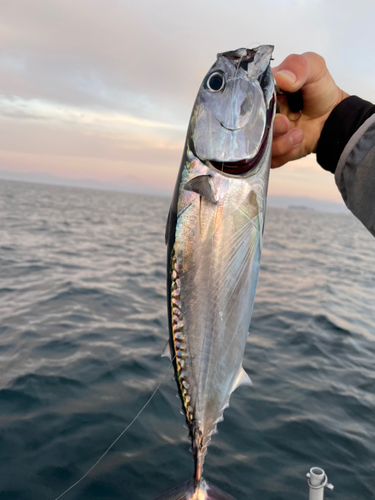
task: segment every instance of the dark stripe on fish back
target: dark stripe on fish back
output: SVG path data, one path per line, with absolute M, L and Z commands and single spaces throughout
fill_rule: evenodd
M 180 282 L 178 268 L 174 251 L 173 250 L 171 261 L 171 315 L 172 337 L 175 361 L 175 367 L 176 375 L 180 390 L 180 392 L 186 415 L 186 418 L 190 424 L 193 420 L 193 408 L 191 405 L 191 397 L 189 393 L 190 384 L 187 380 L 187 372 L 185 369 L 185 359 L 187 356 L 186 347 L 186 340 L 184 334 L 184 329 L 183 318 L 181 310 L 180 294 L 181 284 Z

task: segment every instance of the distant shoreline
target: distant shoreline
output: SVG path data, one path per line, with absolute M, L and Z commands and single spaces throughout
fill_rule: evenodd
M 315 211 L 316 210 L 312 207 L 308 207 L 303 205 L 289 205 L 288 208 L 289 209 L 307 210 Z
M 111 183 L 101 183 L 92 179 L 63 179 L 56 176 L 39 174 L 28 175 L 0 170 L 0 182 L 15 182 L 74 188 L 135 194 L 161 197 L 171 199 L 173 191 L 168 189 L 162 190 L 153 188 L 148 185 L 141 186 L 121 185 L 115 185 Z M 312 211 L 336 213 L 349 213 L 349 211 L 343 203 L 341 204 L 327 200 L 322 200 L 301 196 L 268 195 L 267 206 L 271 208 L 296 209 Z

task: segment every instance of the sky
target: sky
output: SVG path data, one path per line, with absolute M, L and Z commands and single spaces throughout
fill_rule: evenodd
M 277 65 L 289 54 L 313 51 L 322 55 L 338 85 L 346 91 L 374 102 L 375 76 L 375 39 L 374 35 L 375 3 L 369 0 L 223 0 L 191 0 L 183 2 L 176 0 L 3 0 L 0 4 L 0 178 L 71 184 L 163 194 L 171 193 L 177 176 L 190 114 L 201 81 L 216 58 L 216 53 L 243 47 L 270 44 L 275 45 L 273 65 Z M 297 196 L 342 203 L 332 174 L 321 170 L 312 155 L 271 172 L 269 194 L 275 196 Z

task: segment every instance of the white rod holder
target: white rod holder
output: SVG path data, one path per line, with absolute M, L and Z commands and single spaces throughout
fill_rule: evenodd
M 309 487 L 309 500 L 324 500 L 324 488 L 328 488 L 331 492 L 334 488 L 333 484 L 328 483 L 328 479 L 326 474 L 324 470 L 318 467 L 312 467 L 308 473 L 306 474 L 307 480 Z

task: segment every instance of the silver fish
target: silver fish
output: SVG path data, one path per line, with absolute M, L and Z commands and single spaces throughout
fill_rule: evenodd
M 251 380 L 242 367 L 242 362 L 252 313 L 260 259 L 271 154 L 272 127 L 275 110 L 274 80 L 270 68 L 270 61 L 273 47 L 267 45 L 252 49 L 241 49 L 218 54 L 217 60 L 203 80 L 191 116 L 183 158 L 167 222 L 166 241 L 168 245 L 168 295 L 170 338 L 165 351 L 173 360 L 175 375 L 190 436 L 195 464 L 195 476 L 182 485 L 158 497 L 157 500 L 234 500 L 231 496 L 208 484 L 202 477 L 202 473 L 207 447 L 234 390 L 241 385 L 251 385 Z

